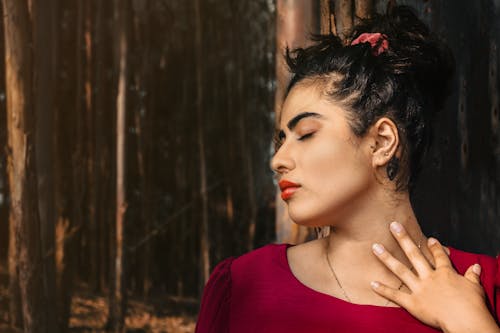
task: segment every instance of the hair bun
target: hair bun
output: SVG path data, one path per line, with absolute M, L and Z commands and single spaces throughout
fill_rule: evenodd
M 387 36 L 390 48 L 382 55 L 385 59 L 378 63 L 389 72 L 397 76 L 406 76 L 417 85 L 416 88 L 428 102 L 430 109 L 426 110 L 433 114 L 443 107 L 445 101 L 451 91 L 450 86 L 455 66 L 454 59 L 450 50 L 445 44 L 432 34 L 423 22 L 419 20 L 417 16 L 411 8 L 406 6 L 392 6 L 385 15 L 379 15 L 356 26 L 351 37 L 351 41 L 364 32 L 379 32 Z

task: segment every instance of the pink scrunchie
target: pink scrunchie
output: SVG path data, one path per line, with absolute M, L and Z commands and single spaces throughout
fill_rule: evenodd
M 384 52 L 388 49 L 389 45 L 387 38 L 387 36 L 380 33 L 363 33 L 351 42 L 351 45 L 354 45 L 362 43 L 370 43 L 372 50 L 372 55 L 377 56 Z

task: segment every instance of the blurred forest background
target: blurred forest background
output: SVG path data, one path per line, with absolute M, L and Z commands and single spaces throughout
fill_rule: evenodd
M 270 242 L 300 243 L 314 236 L 310 230 L 299 228 L 288 219 L 282 202 L 276 199 L 276 190 L 269 164 L 272 153 L 272 133 L 288 76 L 282 60 L 283 46 L 306 46 L 309 33 L 335 33 L 342 37 L 359 18 L 385 11 L 388 3 L 408 4 L 451 46 L 457 61 L 455 88 L 446 109 L 437 118 L 435 144 L 413 200 L 424 231 L 455 247 L 495 255 L 500 249 L 500 154 L 498 52 L 500 33 L 500 0 L 431 0 L 395 1 L 377 0 L 44 0 L 2 0 L 0 30 L 0 104 L 0 208 L 0 332 L 193 332 L 202 289 L 214 265 L 223 258 L 243 253 Z

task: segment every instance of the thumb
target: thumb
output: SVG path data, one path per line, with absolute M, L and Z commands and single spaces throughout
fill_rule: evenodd
M 480 265 L 476 263 L 468 268 L 464 275 L 465 278 L 474 283 L 480 284 L 481 265 L 480 267 Z

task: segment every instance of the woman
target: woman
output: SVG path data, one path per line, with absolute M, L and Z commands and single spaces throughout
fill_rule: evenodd
M 354 29 L 350 43 L 343 45 L 335 36 L 319 36 L 313 46 L 287 53 L 287 60 L 293 75 L 280 117 L 276 151 L 271 166 L 278 176 L 282 199 L 286 201 L 291 219 L 300 225 L 331 229 L 328 236 L 299 245 L 268 245 L 237 258 L 226 259 L 215 268 L 204 292 L 196 332 L 438 332 L 500 332 L 496 323 L 500 310 L 500 276 L 497 259 L 441 246 L 438 241 L 423 235 L 411 205 L 409 195 L 430 144 L 432 117 L 442 107 L 453 68 L 453 62 L 448 49 L 432 36 L 408 7 L 394 7 L 387 14 L 362 23 Z

